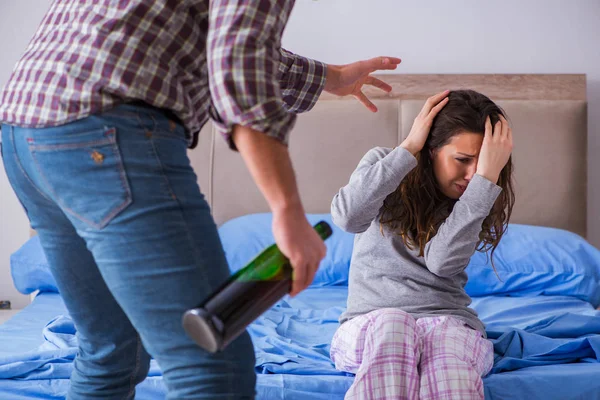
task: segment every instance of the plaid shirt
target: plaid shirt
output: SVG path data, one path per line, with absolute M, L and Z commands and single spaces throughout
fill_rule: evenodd
M 173 112 L 182 122 L 189 133 L 190 147 L 194 147 L 200 130 L 210 116 L 234 150 L 230 135 L 234 124 L 244 125 L 265 133 L 287 144 L 289 132 L 295 121 L 295 113 L 309 110 L 315 103 L 324 87 L 326 66 L 322 63 L 295 55 L 281 48 L 280 38 L 294 4 L 294 0 L 124 0 L 117 2 L 109 0 L 55 0 L 51 6 L 0 96 L 0 120 L 11 125 L 34 128 L 62 125 L 112 108 L 121 103 L 137 100 Z

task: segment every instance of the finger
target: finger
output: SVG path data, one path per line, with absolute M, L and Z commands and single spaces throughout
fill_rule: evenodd
M 507 138 L 508 134 L 508 130 L 510 129 L 508 122 L 504 117 L 505 116 L 499 115 L 500 119 L 502 122 L 502 137 Z
M 447 96 L 446 98 L 442 99 L 431 111 L 428 116 L 429 118 L 434 119 L 435 117 L 444 106 L 448 103 L 449 99 Z
M 372 86 L 376 87 L 386 92 L 390 92 L 392 91 L 392 87 L 390 85 L 379 79 L 371 76 L 369 76 L 366 81 L 365 83 Z
M 382 57 L 386 59 L 391 63 L 395 64 L 399 64 L 401 63 L 401 59 L 396 57 L 384 56 L 386 57 Z
M 358 92 L 354 97 L 356 98 L 371 111 L 373 112 L 377 112 L 378 110 L 376 106 L 361 92 Z
M 394 70 L 401 61 L 401 59 L 393 57 L 385 57 L 376 57 L 367 61 L 372 73 L 373 72 L 379 70 Z
M 327 251 L 326 245 L 322 242 L 317 251 L 317 258 L 311 263 L 306 265 L 306 277 L 302 285 L 298 288 L 298 292 L 302 291 L 312 284 L 314 278 L 322 260 L 325 256 Z
M 302 290 L 303 290 L 312 284 L 313 281 L 317 271 L 320 265 L 320 260 L 318 260 L 308 265 L 306 278 Z
M 485 139 L 486 139 L 490 140 L 492 135 L 492 129 L 491 120 L 489 116 L 486 117 L 485 126 L 485 133 L 484 131 Z
M 289 293 L 292 297 L 296 295 L 301 291 L 305 284 L 306 278 L 307 265 L 303 263 L 294 264 L 293 275 L 292 291 Z
M 303 288 L 304 289 L 311 285 L 314 279 L 314 275 L 315 276 L 320 264 L 318 261 L 317 263 L 310 266 L 309 271 L 309 275 L 308 275 Z
M 433 108 L 434 107 L 444 98 L 448 95 L 450 91 L 448 90 L 444 90 L 444 91 L 436 94 L 428 98 L 424 105 L 422 109 L 422 112 L 425 116 L 429 114 Z
M 502 121 L 499 119 L 494 126 L 493 133 L 493 137 L 496 138 L 500 138 L 500 137 L 502 130 Z
M 507 141 L 510 147 L 512 153 L 513 145 L 512 129 L 508 128 L 507 137 Z

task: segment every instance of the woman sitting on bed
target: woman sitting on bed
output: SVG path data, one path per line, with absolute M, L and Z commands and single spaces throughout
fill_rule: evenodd
M 485 330 L 475 311 L 468 307 L 472 301 L 463 289 L 468 279 L 464 270 L 475 250 L 495 250 L 508 224 L 514 200 L 512 184 L 512 133 L 503 111 L 486 96 L 470 90 L 446 91 L 429 98 L 414 122 L 411 132 L 401 145 L 394 149 L 377 147 L 366 153 L 347 183 L 334 198 L 331 207 L 333 222 L 346 231 L 356 233 L 350 273 L 347 309 L 340 317 L 341 325 L 334 336 L 331 347 L 331 357 L 337 369 L 356 374 L 355 380 L 345 399 L 484 399 L 482 379 L 493 366 L 493 346 L 485 337 Z

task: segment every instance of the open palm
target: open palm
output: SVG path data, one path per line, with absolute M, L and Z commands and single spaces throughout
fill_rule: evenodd
M 377 108 L 366 96 L 362 90 L 364 85 L 370 85 L 378 88 L 386 92 L 390 92 L 392 87 L 381 80 L 370 75 L 372 73 L 381 70 L 394 70 L 401 61 L 399 58 L 389 57 L 377 57 L 372 59 L 357 62 L 340 66 L 330 65 L 328 67 L 327 79 L 324 90 L 335 95 L 342 96 L 352 95 L 356 98 L 370 110 L 376 112 Z

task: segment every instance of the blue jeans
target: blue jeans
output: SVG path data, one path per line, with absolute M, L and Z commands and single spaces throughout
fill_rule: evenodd
M 156 359 L 163 373 L 169 399 L 253 399 L 255 394 L 254 352 L 249 334 L 243 334 L 221 353 L 210 354 L 198 347 L 186 334 L 182 326 L 182 315 L 186 310 L 195 306 L 227 279 L 229 270 L 215 224 L 188 158 L 184 128 L 155 108 L 133 105 L 121 105 L 108 112 L 57 127 L 38 129 L 22 128 L 4 125 L 2 129 L 3 160 L 9 180 L 40 239 L 62 297 L 76 326 L 79 349 L 74 365 L 68 399 L 134 399 L 135 385 L 146 378 L 151 356 Z

